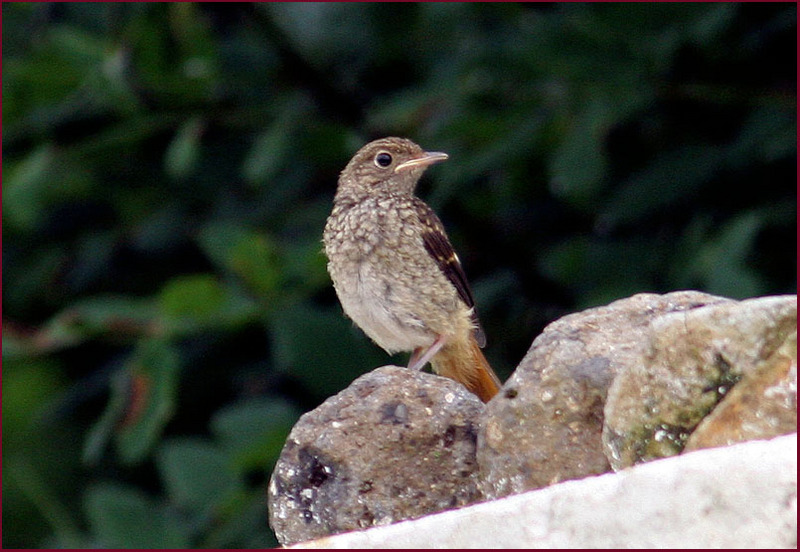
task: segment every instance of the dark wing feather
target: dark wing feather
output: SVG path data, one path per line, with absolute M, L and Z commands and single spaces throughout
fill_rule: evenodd
M 475 327 L 474 335 L 480 347 L 484 347 L 486 343 L 485 334 L 478 319 L 474 299 L 462 266 L 447 236 L 442 223 L 435 213 L 424 203 L 420 200 L 414 202 L 417 214 L 423 228 L 422 237 L 425 248 L 435 261 L 441 271 L 453 285 L 461 298 L 468 307 L 472 308 L 472 320 Z

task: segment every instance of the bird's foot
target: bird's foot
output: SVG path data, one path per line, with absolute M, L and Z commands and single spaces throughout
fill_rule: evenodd
M 419 347 L 414 350 L 409 360 L 408 368 L 414 370 L 421 370 L 431 359 L 435 355 L 439 352 L 446 342 L 445 336 L 438 336 L 434 342 L 426 349 Z

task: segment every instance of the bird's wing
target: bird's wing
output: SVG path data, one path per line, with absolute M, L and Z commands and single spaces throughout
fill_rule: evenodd
M 423 227 L 422 237 L 425 248 L 435 261 L 438 267 L 456 289 L 460 297 L 468 307 L 472 308 L 472 320 L 475 327 L 474 335 L 480 347 L 484 347 L 486 343 L 485 334 L 479 322 L 475 306 L 475 302 L 464 271 L 460 261 L 447 236 L 443 225 L 437 215 L 422 200 L 414 201 L 414 206 L 418 217 Z

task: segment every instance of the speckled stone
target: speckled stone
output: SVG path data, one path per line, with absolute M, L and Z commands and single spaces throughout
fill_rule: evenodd
M 797 332 L 792 332 L 777 351 L 742 378 L 708 416 L 703 419 L 688 439 L 684 452 L 705 448 L 724 446 L 747 440 L 767 439 L 797 431 Z
M 734 302 L 728 299 L 692 291 L 683 291 L 663 295 L 641 294 L 564 317 L 550 324 L 536 340 L 499 395 L 487 404 L 479 434 L 478 461 L 481 468 L 481 490 L 490 499 L 543 487 L 562 481 L 611 471 L 602 441 L 603 412 L 609 388 L 616 374 L 626 366 L 641 364 L 646 353 L 650 323 L 664 314 L 689 311 L 705 305 Z
M 609 392 L 606 404 L 603 442 L 608 457 L 614 469 L 621 469 L 637 463 L 678 454 L 684 449 L 691 434 L 700 423 L 745 376 L 752 377 L 764 363 L 780 349 L 797 327 L 797 296 L 777 296 L 714 304 L 684 312 L 666 314 L 655 319 L 650 326 L 647 353 L 641 362 L 628 364 L 617 376 Z
M 469 504 L 481 499 L 477 484 L 477 464 L 475 458 L 478 419 L 484 404 L 461 385 L 449 379 L 396 366 L 385 366 L 358 378 L 346 389 L 302 417 L 291 431 L 271 478 L 269 489 L 270 524 L 281 544 L 290 544 L 337 533 L 387 524 Z

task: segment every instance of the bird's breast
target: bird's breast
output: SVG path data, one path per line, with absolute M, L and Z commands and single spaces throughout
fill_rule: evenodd
M 414 253 L 413 234 L 403 220 L 403 211 L 378 199 L 352 206 L 344 212 L 334 213 L 325 232 L 325 248 L 329 260 L 328 269 L 344 311 L 369 337 L 388 352 L 407 351 L 430 344 L 435 337 L 415 315 L 412 306 L 418 295 L 409 285 L 414 283 L 402 277 L 419 259 Z

